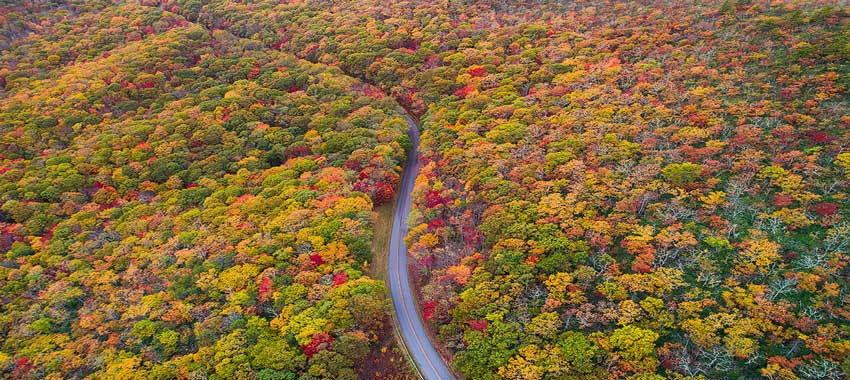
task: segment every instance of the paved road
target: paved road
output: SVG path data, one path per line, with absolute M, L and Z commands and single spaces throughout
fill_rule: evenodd
M 403 175 L 401 189 L 395 211 L 390 243 L 388 281 L 399 330 L 409 353 L 415 361 L 421 377 L 425 380 L 447 380 L 454 379 L 446 364 L 437 352 L 425 332 L 425 328 L 415 306 L 407 269 L 407 251 L 404 240 L 408 230 L 407 221 L 411 208 L 411 194 L 416 177 L 419 171 L 419 133 L 418 126 L 409 116 L 405 116 L 410 128 L 408 132 L 413 146 L 407 160 Z

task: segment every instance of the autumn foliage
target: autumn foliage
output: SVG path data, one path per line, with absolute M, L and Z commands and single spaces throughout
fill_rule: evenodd
M 257 44 L 220 29 L 211 31 L 178 15 L 142 4 L 95 2 L 1 4 L 0 109 L 0 292 L 0 377 L 18 379 L 295 379 L 306 373 L 320 374 L 313 379 L 355 379 L 370 351 L 377 348 L 388 317 L 383 284 L 365 275 L 372 253 L 373 204 L 390 200 L 405 154 L 406 125 L 394 101 L 361 94 L 362 83 L 331 67 L 302 61 L 284 52 L 259 49 Z M 371 170 L 365 179 L 343 164 L 348 163 Z M 354 187 L 362 182 L 377 190 L 358 193 Z
M 414 187 L 408 246 L 424 316 L 452 357 L 452 367 L 466 379 L 845 379 L 850 373 L 850 310 L 849 133 L 850 10 L 834 1 L 611 2 L 583 1 L 280 1 L 173 0 L 114 4 L 108 1 L 0 5 L 0 230 L 2 309 L 0 371 L 14 378 L 175 378 L 350 379 L 386 315 L 382 284 L 363 275 L 363 262 L 371 258 L 372 206 L 394 199 L 407 143 L 399 105 L 422 120 L 421 170 Z
M 850 167 L 847 144 L 848 11 L 828 2 L 750 1 L 707 3 L 579 2 L 385 2 L 365 1 L 339 6 L 300 1 L 285 5 L 259 1 L 246 6 L 215 0 L 200 13 L 237 33 L 245 29 L 264 41 L 285 41 L 280 48 L 312 61 L 330 63 L 381 88 L 423 119 L 422 169 L 415 188 L 409 244 L 414 273 L 420 273 L 424 313 L 453 355 L 453 367 L 468 379 L 733 378 L 841 379 L 848 376 L 846 282 L 843 276 L 848 253 L 847 190 Z M 254 12 L 279 16 L 277 24 L 241 15 Z

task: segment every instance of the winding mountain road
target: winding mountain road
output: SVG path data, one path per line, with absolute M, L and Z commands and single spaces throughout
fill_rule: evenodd
M 408 354 L 413 360 L 420 377 L 425 380 L 450 380 L 454 378 L 450 370 L 429 339 L 423 322 L 417 311 L 412 292 L 409 279 L 407 261 L 407 251 L 404 239 L 408 231 L 407 219 L 411 209 L 411 194 L 419 169 L 419 130 L 417 125 L 411 117 L 405 115 L 409 128 L 408 132 L 412 145 L 404 170 L 400 192 L 393 218 L 393 224 L 390 241 L 388 272 L 388 282 L 391 292 L 391 296 L 396 318 L 397 329 Z

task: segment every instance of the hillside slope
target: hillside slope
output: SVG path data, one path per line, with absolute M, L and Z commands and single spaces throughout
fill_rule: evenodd
M 186 16 L 316 62 L 329 63 L 378 86 L 422 117 L 422 171 L 416 185 L 408 246 L 420 278 L 425 315 L 454 354 L 454 367 L 469 379 L 656 378 L 845 378 L 850 370 L 848 323 L 848 173 L 850 169 L 848 101 L 850 11 L 835 2 L 765 1 L 689 2 L 505 2 L 481 0 L 452 2 L 308 1 L 200 2 L 178 1 L 169 5 Z
M 389 312 L 385 285 L 364 275 L 364 265 L 371 260 L 372 207 L 393 198 L 407 144 L 406 124 L 393 99 L 374 95 L 374 89 L 327 66 L 306 62 L 221 31 L 212 32 L 177 15 L 131 2 L 122 5 L 88 3 L 39 8 L 42 22 L 27 35 L 16 35 L 2 57 L 0 112 L 0 250 L 4 255 L 0 264 L 0 377 L 20 379 L 162 379 L 185 378 L 230 379 L 304 379 L 354 379 L 385 330 Z

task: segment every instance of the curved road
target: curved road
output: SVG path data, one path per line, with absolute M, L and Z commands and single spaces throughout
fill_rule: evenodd
M 412 146 L 404 169 L 400 193 L 394 214 L 390 243 L 388 274 L 388 282 L 391 292 L 391 296 L 396 318 L 397 328 L 409 355 L 415 362 L 420 377 L 426 380 L 447 380 L 454 379 L 446 364 L 435 349 L 426 332 L 423 322 L 418 313 L 414 302 L 407 269 L 407 251 L 404 239 L 408 230 L 407 221 L 411 208 L 411 194 L 415 180 L 419 171 L 419 132 L 417 124 L 409 116 L 404 115 L 409 127 L 408 133 Z

